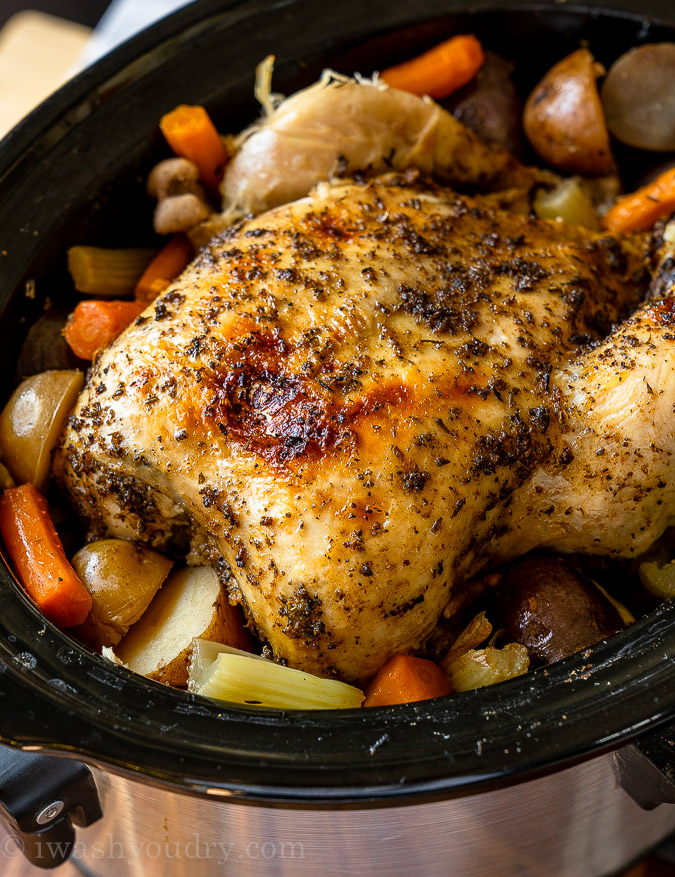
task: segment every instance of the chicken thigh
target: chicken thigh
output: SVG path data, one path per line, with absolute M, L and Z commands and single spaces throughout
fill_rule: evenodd
M 411 173 L 369 181 L 322 184 L 309 196 L 233 226 L 202 250 L 195 262 L 96 361 L 56 455 L 54 469 L 94 536 L 116 535 L 189 552 L 188 560 L 213 563 L 261 638 L 289 665 L 358 682 L 371 677 L 389 656 L 415 649 L 435 626 L 451 595 L 471 574 L 540 546 L 629 558 L 649 547 L 674 514 L 675 311 L 672 294 L 640 305 L 647 285 L 648 238 L 603 235 L 515 215 L 422 182 Z

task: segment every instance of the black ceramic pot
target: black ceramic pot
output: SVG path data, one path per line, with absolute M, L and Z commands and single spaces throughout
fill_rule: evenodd
M 40 844 L 40 833 L 63 825 L 68 809 L 82 824 L 96 817 L 95 792 L 102 799 L 103 819 L 83 831 L 80 857 L 96 874 L 184 874 L 190 859 L 199 859 L 199 874 L 291 873 L 377 874 L 444 873 L 438 863 L 455 863 L 457 874 L 592 875 L 610 873 L 656 843 L 675 828 L 672 732 L 664 730 L 675 716 L 675 604 L 667 604 L 590 651 L 498 686 L 453 697 L 379 710 L 320 713 L 250 711 L 221 705 L 147 681 L 96 657 L 43 619 L 4 568 L 0 569 L 0 740 L 11 746 L 57 752 L 94 766 L 84 774 L 85 793 L 42 786 L 27 762 L 17 787 L 37 789 L 17 818 L 17 801 L 4 801 L 6 819 Z M 348 72 L 381 68 L 457 32 L 475 32 L 487 46 L 515 58 L 522 87 L 531 86 L 553 62 L 587 39 L 598 59 L 608 64 L 630 46 L 675 38 L 675 12 L 669 0 L 605 0 L 590 7 L 553 2 L 523 3 L 447 0 L 344 0 L 333 7 L 302 0 L 227 2 L 200 0 L 142 34 L 75 79 L 22 122 L 0 145 L 0 364 L 8 395 L 25 329 L 40 313 L 44 299 L 65 300 L 65 249 L 74 243 L 135 244 L 151 239 L 151 207 L 143 195 L 142 177 L 164 152 L 156 127 L 159 116 L 180 102 L 204 102 L 223 128 L 235 130 L 258 115 L 251 91 L 255 64 L 270 52 L 276 55 L 275 89 L 288 93 L 313 80 L 324 65 Z M 109 836 L 123 845 L 167 841 L 182 844 L 182 856 L 142 854 L 132 863 L 130 846 L 119 856 L 94 854 L 94 843 Z M 204 843 L 226 838 L 236 850 L 226 857 L 188 855 L 186 845 L 202 830 Z M 34 821 L 49 797 L 65 801 L 59 815 Z M 18 767 L 5 749 L 6 780 Z M 304 855 L 281 856 L 286 842 Z M 79 814 L 75 805 L 80 793 L 89 802 Z

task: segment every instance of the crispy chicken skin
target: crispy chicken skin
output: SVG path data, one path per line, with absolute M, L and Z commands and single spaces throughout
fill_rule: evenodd
M 212 242 L 178 280 L 97 360 L 55 458 L 56 473 L 94 536 L 121 535 L 157 546 L 190 545 L 193 561 L 205 557 L 216 566 L 260 635 L 290 665 L 352 681 L 365 681 L 392 654 L 414 649 L 435 626 L 454 588 L 480 570 L 538 546 L 630 557 L 646 549 L 673 517 L 674 298 L 638 304 L 646 289 L 647 237 L 621 239 L 509 214 L 487 204 L 424 184 L 410 174 L 362 183 L 321 184 L 310 196 L 233 227 Z

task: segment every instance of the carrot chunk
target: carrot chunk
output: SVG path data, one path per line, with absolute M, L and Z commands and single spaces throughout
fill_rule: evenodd
M 227 160 L 228 156 L 219 134 L 205 108 L 201 106 L 180 105 L 160 119 L 160 127 L 169 145 L 177 155 L 188 159 L 198 166 L 201 180 L 213 191 L 217 191 Z
M 622 198 L 607 212 L 603 219 L 603 226 L 611 232 L 627 233 L 638 230 L 645 230 L 651 228 L 658 219 L 675 211 L 675 168 L 671 168 L 659 176 L 649 184 Z
M 478 39 L 472 35 L 458 35 L 436 46 L 420 56 L 383 71 L 379 77 L 389 86 L 421 96 L 426 95 L 436 99 L 445 98 L 469 82 L 478 73 L 484 62 L 484 52 Z
M 79 302 L 64 329 L 65 339 L 75 354 L 82 359 L 91 360 L 98 349 L 108 346 L 147 306 L 146 301 L 88 300 Z
M 443 672 L 432 660 L 400 655 L 393 658 L 381 668 L 366 690 L 366 696 L 363 706 L 380 706 L 418 701 L 451 694 L 452 689 Z
M 149 265 L 135 287 L 135 297 L 137 301 L 148 302 L 153 300 L 170 285 L 173 280 L 182 272 L 192 259 L 193 255 L 193 249 L 189 239 L 184 235 L 178 234 L 173 236 L 170 240 Z
M 62 544 L 52 521 L 46 499 L 29 482 L 19 486 L 5 490 L 0 499 L 0 530 L 8 552 L 25 590 L 45 616 L 60 627 L 69 628 L 83 623 L 91 608 L 91 596 L 68 562 Z

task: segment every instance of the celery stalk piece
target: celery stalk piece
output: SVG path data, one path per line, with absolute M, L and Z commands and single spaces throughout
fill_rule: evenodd
M 359 689 L 336 680 L 323 679 L 302 671 L 289 668 L 247 653 L 224 651 L 219 653 L 213 663 L 202 671 L 192 687 L 193 692 L 212 698 L 245 705 L 289 709 L 326 709 L 359 708 L 364 698 L 364 693 Z
M 157 253 L 156 249 L 141 248 L 113 249 L 80 245 L 71 247 L 68 251 L 68 268 L 76 289 L 84 293 L 113 298 L 133 294 L 136 283 Z
M 236 654 L 256 658 L 260 660 L 267 660 L 261 657 L 221 643 L 201 638 L 194 638 L 192 644 L 188 669 L 189 678 L 188 683 L 189 690 L 196 691 L 196 683 L 202 673 L 210 667 L 221 653 Z

